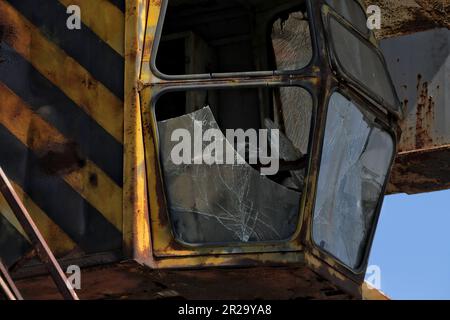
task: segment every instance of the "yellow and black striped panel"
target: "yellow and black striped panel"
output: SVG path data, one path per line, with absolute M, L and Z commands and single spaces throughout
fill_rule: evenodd
M 121 250 L 122 244 L 123 122 L 124 70 L 124 20 L 125 0 L 0 0 L 0 164 L 14 184 L 15 188 L 47 241 L 58 257 L 63 257 L 75 251 L 89 254 Z M 27 237 L 0 196 L 0 256 L 10 265 L 29 249 Z M 66 8 L 71 5 L 78 5 L 81 9 L 81 29 L 69 30 L 66 25 L 69 15 Z

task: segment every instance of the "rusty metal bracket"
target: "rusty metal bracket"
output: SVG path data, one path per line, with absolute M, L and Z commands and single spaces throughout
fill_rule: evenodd
M 40 259 L 46 266 L 59 291 L 66 300 L 78 300 L 78 296 L 70 285 L 60 265 L 53 254 L 27 210 L 13 188 L 9 180 L 1 167 L 0 168 L 0 191 L 24 230 L 28 236 Z

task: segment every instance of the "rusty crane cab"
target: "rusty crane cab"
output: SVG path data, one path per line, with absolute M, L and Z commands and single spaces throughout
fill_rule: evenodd
M 373 34 L 366 26 L 365 10 L 359 1 L 323 0 L 199 0 L 127 1 L 122 13 L 108 1 L 103 4 L 106 13 L 114 14 L 114 21 L 85 20 L 80 36 L 57 28 L 46 16 L 32 11 L 30 1 L 0 0 L 1 9 L 9 12 L 5 21 L 21 32 L 34 31 L 30 45 L 36 44 L 40 49 L 28 51 L 13 38 L 6 40 L 7 58 L 16 64 L 2 63 L 1 68 L 32 64 L 20 79 L 27 79 L 32 70 L 31 85 L 20 87 L 16 78 L 4 78 L 3 83 L 32 106 L 35 101 L 46 101 L 36 112 L 33 130 L 52 140 L 58 137 L 42 119 L 74 139 L 89 159 L 80 158 L 70 170 L 42 170 L 39 165 L 51 165 L 50 160 L 39 161 L 40 139 L 23 140 L 32 155 L 27 158 L 33 170 L 17 184 L 38 204 L 27 206 L 38 225 L 50 217 L 60 228 L 46 228 L 43 235 L 62 263 L 89 266 L 131 259 L 153 269 L 163 269 L 289 265 L 315 272 L 356 297 L 360 297 L 370 249 L 399 137 L 398 120 L 401 116 L 400 104 Z M 192 137 L 211 129 L 218 134 L 202 140 L 200 148 L 182 156 L 188 162 L 176 163 L 172 156 L 181 136 L 175 134 L 179 128 Z M 213 142 L 232 152 L 238 163 L 196 162 Z M 267 154 L 278 154 L 278 169 L 265 176 L 260 173 L 271 165 L 261 156 L 252 164 L 251 155 L 259 155 L 259 146 L 265 143 L 272 146 Z M 226 139 L 229 129 L 256 132 L 266 129 L 267 135 L 241 141 Z M 14 181 L 21 177 L 16 167 L 19 162 L 0 156 L 1 163 Z M 46 10 L 65 20 L 65 7 L 47 0 Z M 119 20 L 124 22 L 124 39 L 106 32 L 101 23 L 117 29 Z M 72 45 L 83 36 L 86 40 L 87 56 Z M 49 65 L 48 60 L 68 64 L 66 72 Z M 3 124 L 20 139 L 20 132 L 10 121 Z M 55 103 L 46 96 L 54 86 L 59 86 L 64 93 L 52 91 Z M 69 76 L 84 81 L 77 92 L 77 81 L 60 81 Z M 272 133 L 279 129 L 278 144 L 271 145 Z M 22 88 L 35 87 L 38 80 L 45 84 L 30 93 Z M 96 7 L 87 6 L 85 10 L 94 16 Z M 17 251 L 27 251 L 24 239 Z M 77 120 L 75 127 L 67 118 Z M 38 178 L 30 179 L 35 171 Z
M 315 270 L 356 293 L 363 280 L 370 248 L 391 166 L 395 155 L 398 136 L 397 120 L 401 114 L 400 105 L 382 56 L 372 33 L 366 26 L 365 9 L 356 1 L 261 1 L 257 0 L 213 1 L 168 0 L 163 3 L 148 64 L 148 79 L 142 78 L 141 102 L 143 114 L 149 200 L 155 203 L 150 207 L 153 256 L 169 266 L 234 265 L 268 263 L 305 262 Z M 179 138 L 173 136 L 174 130 L 182 128 L 193 134 L 202 125 L 204 130 L 220 128 L 222 134 L 215 139 L 222 142 L 228 129 L 256 130 L 277 128 L 281 131 L 279 149 L 280 165 L 277 174 L 262 176 L 260 167 L 245 163 L 237 165 L 193 163 L 200 154 L 195 152 L 187 156 L 193 164 L 175 165 L 171 156 Z M 250 141 L 228 141 L 246 160 L 255 148 Z

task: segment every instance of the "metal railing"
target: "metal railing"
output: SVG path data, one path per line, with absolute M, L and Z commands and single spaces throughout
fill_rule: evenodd
M 0 166 L 0 192 L 3 196 L 14 214 L 27 235 L 39 258 L 44 263 L 59 291 L 66 300 L 78 300 L 78 297 L 74 290 L 69 283 L 60 265 L 56 259 L 27 210 L 13 188 L 9 180 Z M 7 298 L 11 300 L 22 300 L 23 298 L 15 285 L 5 265 L 0 260 L 0 286 L 3 290 Z

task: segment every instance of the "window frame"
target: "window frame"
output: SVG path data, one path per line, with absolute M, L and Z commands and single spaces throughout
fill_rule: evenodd
M 322 16 L 327 44 L 328 52 L 332 69 L 336 71 L 339 77 L 353 87 L 354 87 L 369 99 L 374 101 L 388 111 L 394 113 L 398 118 L 402 118 L 402 111 L 400 102 L 385 60 L 383 55 L 378 47 L 373 45 L 371 41 L 361 35 L 361 33 L 351 24 L 325 3 L 322 7 Z M 336 53 L 335 43 L 333 39 L 331 28 L 331 19 L 335 19 L 344 28 L 375 53 L 383 66 L 390 86 L 392 90 L 394 99 L 396 102 L 396 106 L 392 105 L 382 97 L 375 93 L 370 88 L 348 72 L 345 69 Z
M 139 89 L 143 137 L 143 158 L 146 174 L 145 179 L 146 207 L 148 211 L 140 214 L 148 215 L 148 225 L 143 226 L 149 233 L 140 239 L 138 257 L 156 268 L 204 267 L 213 266 L 251 266 L 267 264 L 272 265 L 299 263 L 307 265 L 314 271 L 356 296 L 361 295 L 361 284 L 364 279 L 364 273 L 352 271 L 328 254 L 315 247 L 311 237 L 313 208 L 317 191 L 316 185 L 321 158 L 321 152 L 328 100 L 329 93 L 337 88 L 354 96 L 356 101 L 362 101 L 367 108 L 372 111 L 397 139 L 394 140 L 396 149 L 399 130 L 397 121 L 398 115 L 383 106 L 338 76 L 331 67 L 331 58 L 330 47 L 326 44 L 327 36 L 322 9 L 334 10 L 324 3 L 325 0 L 305 0 L 307 5 L 313 49 L 313 57 L 308 68 L 295 71 L 265 72 L 264 76 L 255 72 L 246 72 L 212 78 L 208 74 L 206 78 L 190 77 L 171 77 L 161 78 L 152 66 L 156 58 L 157 27 L 161 25 L 161 21 L 154 23 L 154 17 L 147 16 L 147 38 L 145 42 L 144 59 Z M 309 152 L 310 160 L 305 181 L 305 188 L 302 195 L 299 227 L 300 232 L 297 238 L 283 247 L 258 245 L 252 252 L 251 247 L 237 247 L 229 246 L 221 248 L 223 252 L 198 248 L 188 249 L 175 241 L 170 229 L 161 228 L 164 217 L 164 194 L 161 190 L 161 177 L 159 157 L 155 155 L 156 147 L 154 118 L 151 114 L 155 97 L 165 92 L 188 88 L 243 87 L 248 86 L 298 85 L 309 88 L 314 102 L 311 143 Z M 162 8 L 157 4 L 149 4 L 160 20 L 166 0 L 162 0 Z M 378 46 L 373 37 L 369 40 L 374 46 Z M 374 223 L 375 229 L 378 222 L 379 211 Z M 142 241 L 147 241 L 142 247 Z M 370 240 L 370 247 L 374 236 Z
M 317 37 L 311 17 L 313 14 L 313 10 L 311 6 L 310 0 L 304 0 L 309 19 L 308 20 L 310 32 L 312 51 L 312 56 L 308 64 L 300 69 L 292 70 L 273 70 L 251 71 L 243 71 L 196 74 L 172 75 L 166 74 L 160 71 L 157 66 L 156 61 L 159 45 L 162 39 L 162 34 L 168 6 L 169 0 L 161 0 L 161 7 L 155 32 L 154 43 L 151 50 L 149 67 L 153 75 L 162 80 L 172 81 L 177 80 L 217 80 L 229 78 L 267 77 L 289 75 L 296 75 L 306 73 L 310 73 L 313 66 L 317 64 L 318 58 L 318 52 Z M 291 5 L 285 8 L 280 7 L 280 9 L 276 14 L 264 17 L 266 34 L 266 38 L 271 36 L 268 30 L 270 30 L 271 23 L 275 22 L 278 16 L 293 8 L 298 7 L 298 5 Z M 266 43 L 269 40 L 265 39 Z
M 355 28 L 355 30 L 359 32 L 365 38 L 369 40 L 373 37 L 373 32 L 369 29 L 367 27 L 367 32 L 365 33 L 361 32 L 355 24 L 351 21 L 342 15 L 341 15 L 339 11 L 333 7 L 334 6 L 328 2 L 331 0 L 324 0 L 324 4 L 333 10 L 338 16 L 342 18 L 351 25 Z M 360 1 L 358 0 L 350 0 L 348 1 L 352 1 L 358 6 L 365 17 L 367 22 L 367 15 Z
M 338 85 L 334 85 L 328 93 L 325 101 L 325 110 L 324 114 L 325 124 L 321 129 L 321 133 L 318 162 L 318 166 L 316 178 L 316 187 L 312 196 L 312 202 L 309 220 L 308 242 L 311 247 L 311 252 L 314 256 L 332 266 L 355 281 L 360 281 L 364 277 L 368 262 L 371 249 L 379 220 L 386 190 L 389 183 L 391 170 L 396 157 L 398 145 L 397 138 L 397 134 L 382 115 L 372 106 L 370 102 L 352 92 L 351 88 L 345 87 Z M 328 117 L 329 104 L 332 96 L 336 92 L 352 102 L 364 114 L 371 114 L 375 118 L 370 122 L 382 129 L 391 136 L 393 143 L 393 153 L 390 160 L 389 170 L 386 174 L 385 180 L 380 193 L 373 215 L 373 220 L 361 260 L 358 266 L 355 268 L 348 266 L 344 263 L 336 256 L 320 247 L 315 241 L 313 236 L 314 224 L 314 217 L 317 193 L 318 193 L 317 186 L 320 175 L 320 168 L 324 146 L 324 142 L 326 127 L 326 121 Z
M 300 251 L 304 249 L 301 243 L 301 232 L 304 220 L 306 195 L 310 194 L 306 183 L 303 191 L 300 196 L 298 219 L 295 232 L 289 239 L 272 241 L 250 242 L 238 242 L 195 244 L 186 243 L 177 238 L 172 227 L 167 200 L 167 192 L 162 169 L 159 141 L 159 135 L 155 110 L 157 100 L 164 94 L 177 91 L 225 89 L 229 90 L 238 89 L 263 89 L 268 87 L 266 82 L 255 81 L 255 82 L 232 86 L 228 84 L 203 84 L 199 85 L 169 86 L 157 92 L 153 90 L 150 106 L 143 105 L 143 117 L 151 116 L 150 121 L 154 147 L 153 153 L 157 163 L 158 176 L 154 182 L 158 189 L 158 193 L 164 202 L 158 211 L 150 210 L 151 223 L 150 230 L 153 237 L 152 241 L 153 253 L 156 257 L 192 257 L 206 255 L 229 255 L 239 253 L 247 253 L 252 254 Z M 316 124 L 317 106 L 317 95 L 314 91 L 313 85 L 305 82 L 295 84 L 285 83 L 271 83 L 269 87 L 275 88 L 280 87 L 298 87 L 305 90 L 310 94 L 312 101 L 311 119 L 308 150 L 308 164 L 306 168 L 305 182 L 309 179 L 311 164 L 311 154 L 314 143 L 314 132 Z M 147 167 L 151 166 L 149 160 L 152 155 L 148 154 L 152 146 L 148 144 L 148 138 L 144 136 L 145 153 Z M 155 180 L 147 170 L 147 181 Z M 168 223 L 162 223 L 163 219 Z M 173 249 L 168 250 L 169 246 Z

